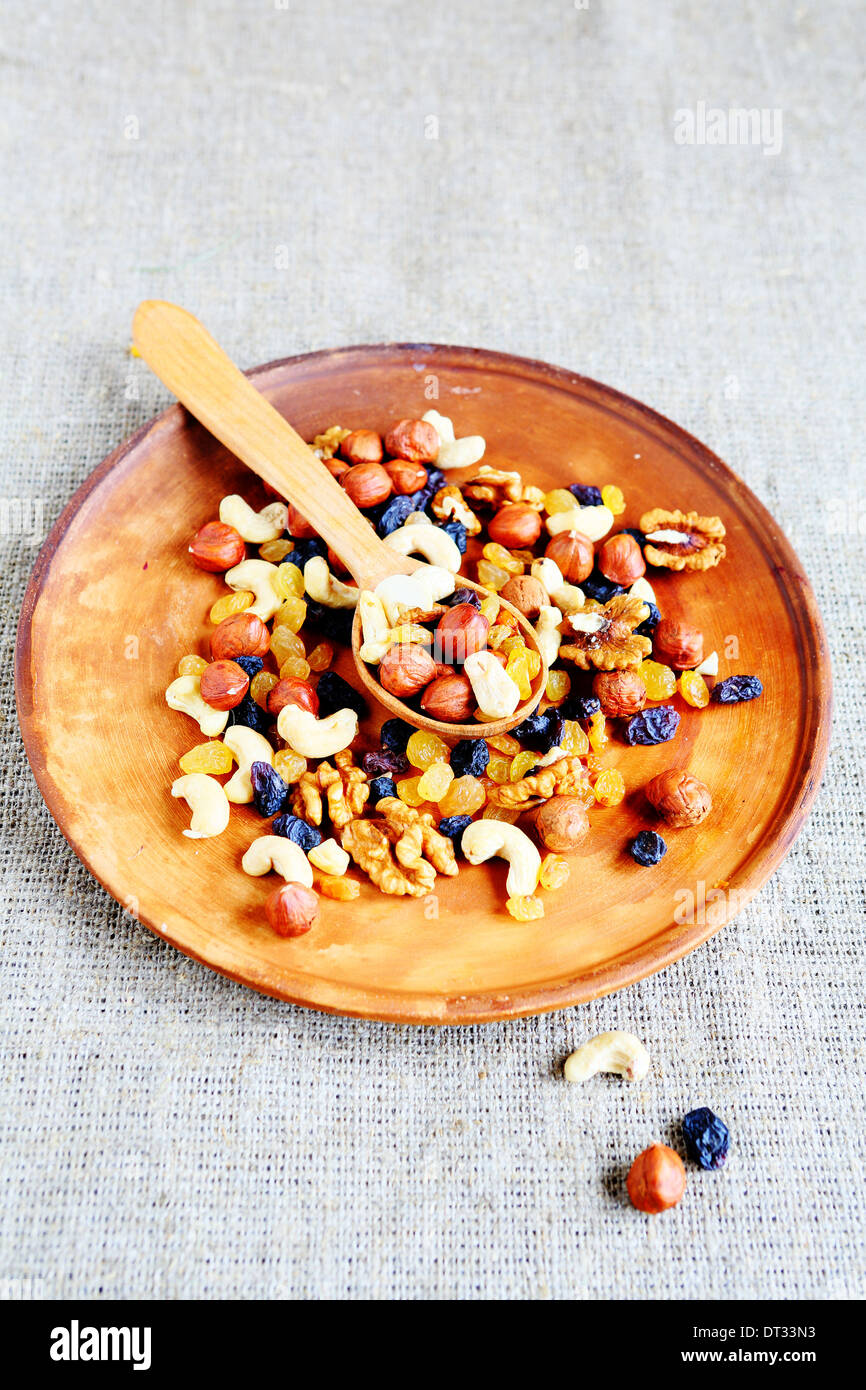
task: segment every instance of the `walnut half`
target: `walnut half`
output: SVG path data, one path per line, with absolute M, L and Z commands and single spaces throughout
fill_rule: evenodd
M 705 517 L 695 512 L 685 513 L 679 510 L 668 511 L 658 508 L 643 514 L 640 520 L 640 528 L 646 536 L 645 559 L 654 566 L 679 571 L 686 569 L 702 571 L 718 565 L 727 552 L 722 540 L 726 533 L 724 525 L 718 516 Z

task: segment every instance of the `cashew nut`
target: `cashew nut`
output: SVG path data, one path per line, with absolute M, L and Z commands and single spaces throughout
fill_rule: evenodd
M 354 608 L 358 602 L 359 592 L 357 587 L 345 584 L 333 575 L 325 558 L 320 556 L 313 556 L 305 563 L 303 573 L 306 593 L 315 601 L 330 608 Z
M 250 775 L 250 769 L 254 761 L 261 761 L 273 765 L 273 750 L 267 739 L 258 732 L 243 725 L 234 725 L 226 731 L 223 740 L 235 755 L 238 765 L 237 769 L 225 787 L 225 793 L 229 801 L 238 804 L 248 804 L 254 799 Z
M 385 537 L 384 544 L 403 555 L 420 554 L 430 563 L 455 573 L 460 569 L 462 557 L 455 541 L 444 529 L 434 526 L 415 525 L 403 525 Z
M 556 606 L 548 605 L 540 609 L 537 621 L 534 628 L 541 653 L 547 666 L 551 667 L 557 658 L 562 640 L 562 635 L 559 630 L 559 625 L 562 621 L 562 612 Z
M 283 600 L 276 592 L 272 580 L 277 571 L 277 566 L 263 560 L 254 558 L 245 560 L 228 571 L 224 576 L 226 584 L 233 590 L 248 590 L 253 592 L 256 597 L 248 610 L 266 622 L 275 614 Z
M 378 644 L 386 640 L 390 630 L 390 626 L 382 600 L 373 590 L 364 590 L 360 592 L 358 604 L 360 616 L 362 639 L 364 644 Z M 364 657 L 362 649 L 362 658 L 366 660 L 371 658 Z
M 429 516 L 424 511 L 416 512 L 410 514 L 405 521 L 404 525 L 415 525 L 420 524 L 431 525 L 433 524 Z
M 200 773 L 186 774 L 174 781 L 171 787 L 171 795 L 176 798 L 185 798 L 192 812 L 190 827 L 182 832 L 184 836 L 191 838 L 209 838 L 220 834 L 229 826 L 230 806 L 223 786 L 215 777 Z
M 233 526 L 245 541 L 252 543 L 260 543 L 279 538 L 286 531 L 288 522 L 288 510 L 286 505 L 279 501 L 273 501 L 256 513 L 240 495 L 232 494 L 222 498 L 219 510 L 219 518 L 222 523 Z
M 563 532 L 575 531 L 591 542 L 596 542 L 606 535 L 614 524 L 614 516 L 610 509 L 603 505 L 581 507 L 549 516 L 546 522 L 548 533 L 552 537 Z
M 462 834 L 462 851 L 467 861 L 473 864 L 479 864 L 496 855 L 508 861 L 509 869 L 506 881 L 506 890 L 509 897 L 531 896 L 535 892 L 541 865 L 540 855 L 532 841 L 518 826 L 499 821 L 481 819 L 471 823 Z
M 333 838 L 329 838 L 308 851 L 309 862 L 321 871 L 334 876 L 342 876 L 346 871 L 350 862 L 350 856 Z
M 551 597 L 557 589 L 561 588 L 564 582 L 564 578 L 558 565 L 552 558 L 544 557 L 533 560 L 529 573 L 540 582 Z
M 644 601 L 655 604 L 656 600 L 654 591 L 652 587 L 645 577 L 639 577 L 631 586 L 628 591 L 630 597 L 637 597 Z
M 264 835 L 254 839 L 242 859 L 242 869 L 251 876 L 261 876 L 273 869 L 287 880 L 309 887 L 313 885 L 312 869 L 303 850 L 294 842 L 283 836 Z
M 294 751 L 308 758 L 327 758 L 349 746 L 358 734 L 358 714 L 349 708 L 343 708 L 322 719 L 317 719 L 311 712 L 296 705 L 287 705 L 279 713 L 277 723 L 278 732 Z
M 456 440 L 452 420 L 431 409 L 421 418 L 434 426 L 440 439 L 440 447 L 436 462 L 437 466 L 443 470 L 467 467 L 473 465 L 483 457 L 487 443 L 482 436 L 468 436 Z
M 511 716 L 520 702 L 520 691 L 518 685 L 507 673 L 491 651 L 484 650 L 470 654 L 465 660 L 463 670 L 469 680 L 481 714 L 488 721 Z
M 620 1030 L 615 1030 L 600 1034 L 586 1042 L 565 1060 L 563 1075 L 567 1082 L 582 1082 L 600 1072 L 615 1073 L 628 1080 L 642 1079 L 647 1073 L 650 1065 L 650 1057 L 642 1042 L 633 1034 Z M 465 846 L 466 831 L 462 840 Z
M 414 609 L 429 610 L 438 600 L 451 594 L 455 586 L 454 575 L 448 570 L 432 565 L 421 565 L 409 575 L 396 574 L 388 576 L 377 585 L 375 595 L 382 603 L 389 627 L 399 624 L 403 611 Z
M 166 702 L 171 709 L 183 712 L 196 720 L 202 733 L 211 738 L 222 733 L 228 721 L 228 712 L 216 710 L 203 699 L 200 693 L 200 675 L 187 674 L 176 678 L 168 687 L 165 694 Z
M 712 651 L 695 669 L 695 673 L 702 676 L 709 676 L 714 677 L 718 675 L 719 665 L 718 651 Z

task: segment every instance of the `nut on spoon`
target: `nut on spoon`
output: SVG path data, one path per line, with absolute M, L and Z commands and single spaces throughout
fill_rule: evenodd
M 384 544 L 341 487 L 301 437 L 234 364 L 198 320 L 184 309 L 165 301 L 151 300 L 140 303 L 133 321 L 133 341 L 139 353 L 168 389 L 219 441 L 297 508 L 347 567 L 360 589 L 373 589 L 390 574 L 411 574 L 422 562 L 402 555 Z M 362 643 L 359 614 L 356 607 L 352 635 L 353 656 L 362 685 L 391 712 L 418 728 L 453 738 L 473 738 L 503 734 L 526 718 L 538 705 L 547 677 L 546 665 L 531 625 L 514 606 L 498 596 L 501 605 L 512 613 L 527 646 L 538 653 L 542 665 L 531 685 L 531 694 L 510 716 L 495 721 L 457 724 L 434 720 L 403 703 L 381 686 L 359 654 Z M 459 576 L 460 586 L 486 593 L 483 587 Z

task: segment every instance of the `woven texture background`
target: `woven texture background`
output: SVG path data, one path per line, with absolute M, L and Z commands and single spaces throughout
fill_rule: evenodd
M 862 355 L 863 286 L 862 19 L 849 0 L 725 4 L 487 0 L 291 0 L 32 4 L 10 0 L 3 44 L 2 338 L 3 660 L 3 1132 L 1 1290 L 28 1279 L 46 1296 L 564 1297 L 863 1296 L 864 690 Z M 327 345 L 398 339 L 477 344 L 563 363 L 645 400 L 698 435 L 743 475 L 790 535 L 819 594 L 833 652 L 838 702 L 828 774 L 811 819 L 783 867 L 730 928 L 664 974 L 593 1005 L 515 1024 L 443 1031 L 406 1029 L 321 1017 L 258 996 L 179 956 L 124 914 L 77 862 L 37 796 L 16 731 L 11 675 L 15 619 L 37 548 L 11 498 L 44 506 L 44 530 L 102 456 L 166 403 L 166 393 L 126 351 L 135 303 L 156 295 L 193 308 L 244 365 Z M 690 1168 L 687 1198 L 677 1212 L 649 1221 L 627 1206 L 622 1180 L 632 1156 L 696 1104 L 709 1104 L 729 1121 L 735 1147 L 721 1176 Z M 622 1025 L 644 1037 L 654 1059 L 650 1078 L 632 1089 L 614 1079 L 568 1088 L 558 1075 L 562 1057 L 586 1035 Z M 673 113 L 698 104 L 782 110 L 783 150 L 676 144 Z

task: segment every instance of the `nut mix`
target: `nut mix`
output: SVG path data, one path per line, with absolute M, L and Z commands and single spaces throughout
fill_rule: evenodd
M 410 576 L 392 575 L 373 592 L 359 592 L 340 563 L 297 509 L 277 497 L 257 512 L 239 495 L 228 496 L 188 545 L 197 568 L 225 576 L 227 591 L 211 605 L 207 657 L 192 651 L 181 658 L 166 693 L 167 703 L 195 721 L 197 737 L 182 757 L 172 793 L 193 812 L 188 837 L 222 834 L 233 812 L 271 821 L 243 858 L 248 873 L 278 872 L 287 880 L 267 901 L 265 915 L 276 933 L 291 938 L 315 925 L 319 895 L 348 902 L 361 891 L 352 864 L 384 893 L 423 897 L 438 878 L 497 855 L 509 860 L 506 911 L 520 923 L 543 917 L 545 893 L 564 887 L 572 867 L 568 859 L 591 830 L 591 811 L 619 806 L 628 790 L 620 769 L 603 765 L 616 730 L 618 752 L 673 741 L 684 713 L 753 700 L 763 692 L 758 676 L 737 674 L 718 681 L 719 659 L 689 618 L 687 600 L 656 599 L 647 567 L 679 584 L 678 574 L 711 569 L 725 557 L 723 522 L 691 511 L 654 509 L 639 516 L 640 528 L 620 526 L 628 504 L 616 484 L 571 483 L 547 491 L 525 484 L 519 471 L 481 464 L 486 442 L 478 436 L 456 437 L 452 422 L 432 409 L 423 419 L 399 419 L 386 432 L 333 425 L 315 437 L 312 447 L 387 545 L 425 561 Z M 399 718 L 386 719 L 376 735 L 367 701 L 334 665 L 348 671 L 354 607 L 359 607 L 362 651 L 385 690 L 445 726 L 508 717 L 544 683 L 541 704 L 508 735 L 448 740 Z M 698 826 L 712 810 L 712 792 L 685 768 L 656 766 L 644 789 L 649 808 L 672 830 Z M 670 1205 L 679 1179 L 669 1151 L 657 1145 L 636 1161 L 633 1186 L 640 1200 Z M 649 826 L 627 845 L 635 864 L 658 864 L 668 846 Z M 534 626 L 542 656 L 524 642 L 516 617 L 498 595 Z M 461 571 L 487 592 L 458 585 Z M 449 469 L 464 469 L 459 485 L 449 480 Z

